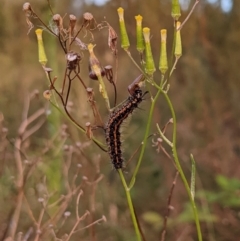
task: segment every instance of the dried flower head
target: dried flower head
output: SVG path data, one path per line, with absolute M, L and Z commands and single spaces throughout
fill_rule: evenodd
M 71 214 L 71 212 L 69 211 L 65 211 L 64 214 L 65 219 L 66 218 L 70 216 Z
M 53 21 L 56 25 L 58 29 L 59 33 L 63 30 L 63 20 L 60 14 L 55 14 L 55 16 L 54 14 L 52 18 L 53 20 Z
M 88 45 L 89 55 L 90 53 L 89 62 L 89 77 L 94 80 L 98 80 L 99 76 L 103 76 L 102 77 L 105 75 L 105 71 L 104 70 L 101 66 L 99 61 L 95 55 L 93 50 L 95 46 L 96 45 L 90 44 Z
M 118 37 L 116 32 L 108 23 L 108 31 L 109 29 L 108 36 L 108 45 L 112 52 L 116 55 L 117 55 L 117 41 Z
M 74 29 L 76 24 L 77 19 L 76 16 L 71 14 L 70 16 L 69 14 L 69 25 L 71 29 L 72 33 Z
M 74 29 L 76 24 L 77 19 L 76 16 L 71 14 L 70 16 L 69 14 L 69 27 L 68 31 L 69 37 L 69 46 L 71 46 L 73 40 L 74 42 L 75 38 L 74 36 L 73 38 L 74 33 Z
M 78 53 L 74 52 L 69 52 L 66 57 L 67 59 L 67 68 L 70 70 L 76 70 L 74 69 L 78 68 L 77 72 L 79 73 L 80 72 L 80 68 L 79 63 L 81 59 L 81 57 Z
M 152 140 L 152 144 L 153 142 L 152 146 L 155 147 L 156 147 L 156 151 L 159 153 L 162 148 L 162 144 L 163 140 L 161 138 L 157 138 L 157 140 L 156 141 Z
M 89 22 L 93 20 L 93 15 L 91 13 L 87 12 L 83 14 L 83 16 L 84 20 Z
M 28 17 L 31 17 L 33 13 L 31 6 L 29 2 L 27 2 L 23 4 L 23 10 Z
M 88 97 L 88 101 L 90 101 L 90 102 L 94 100 L 94 93 L 92 88 L 89 87 L 86 89 Z
M 104 67 L 105 71 L 105 73 L 107 80 L 111 83 L 113 83 L 113 73 L 112 66 L 110 65 L 108 65 Z
M 49 90 L 45 90 L 43 93 L 43 97 L 48 100 L 50 100 L 51 96 L 51 91 Z
M 93 135 L 91 124 L 92 123 L 88 122 L 85 124 L 86 128 L 86 134 L 89 139 L 92 139 Z

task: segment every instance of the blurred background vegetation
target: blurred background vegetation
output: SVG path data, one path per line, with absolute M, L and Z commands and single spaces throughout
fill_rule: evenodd
M 47 193 L 50 205 L 68 192 L 68 185 L 66 179 L 72 180 L 77 173 L 76 183 L 80 186 L 84 193 L 79 202 L 79 212 L 81 216 L 87 209 L 91 213 L 78 227 L 82 228 L 104 216 L 108 221 L 78 232 L 72 236 L 70 240 L 134 240 L 134 233 L 123 190 L 117 174 L 111 167 L 108 155 L 99 149 L 53 108 L 47 105 L 41 93 L 50 86 L 38 61 L 37 45 L 34 29 L 27 35 L 28 29 L 22 7 L 24 1 L 1 0 L 0 17 L 0 91 L 1 95 L 0 102 L 1 139 L 0 148 L 0 241 L 6 237 L 17 200 L 16 182 L 17 176 L 14 153 L 14 144 L 19 132 L 19 127 L 24 119 L 28 96 L 38 89 L 39 94 L 30 104 L 28 116 L 43 108 L 50 108 L 50 115 L 37 119 L 43 121 L 40 128 L 24 141 L 21 152 L 25 170 L 30 173 L 23 191 L 25 196 L 16 233 L 23 232 L 23 236 L 29 232 L 28 240 L 33 240 L 36 227 L 30 213 L 37 221 L 41 211 L 41 197 Z M 224 8 L 220 0 L 213 1 L 201 0 L 190 19 L 182 30 L 183 54 L 172 77 L 170 94 L 176 111 L 178 123 L 178 149 L 183 166 L 189 178 L 191 165 L 189 154 L 193 154 L 197 164 L 196 199 L 199 209 L 204 240 L 217 241 L 236 241 L 240 235 L 240 107 L 240 74 L 239 70 L 240 56 L 240 0 L 226 0 L 230 5 L 229 9 Z M 131 43 L 130 51 L 135 59 L 139 62 L 139 57 L 135 47 L 135 16 L 139 14 L 143 15 L 143 25 L 151 29 L 151 42 L 155 60 L 159 61 L 160 41 L 160 29 L 164 28 L 168 29 L 168 49 L 170 54 L 171 48 L 173 21 L 171 15 L 171 1 L 163 0 L 157 1 L 111 0 L 102 5 L 76 0 L 63 0 L 59 1 L 50 1 L 54 12 L 62 15 L 75 14 L 81 25 L 83 12 L 91 12 L 98 24 L 106 19 L 118 33 L 118 18 L 116 10 L 120 6 L 125 9 L 125 21 Z M 150 139 L 145 157 L 132 194 L 136 211 L 147 240 L 160 240 L 163 218 L 166 213 L 167 200 L 176 170 L 171 162 L 160 150 L 159 154 Z M 186 192 L 179 178 L 173 194 L 171 206 L 175 207 L 170 214 L 166 240 L 196 240 L 196 232 Z M 133 115 L 131 122 L 124 127 L 124 155 L 127 160 L 142 141 L 146 115 L 150 100 L 146 99 L 141 109 Z M 118 57 L 119 61 L 117 90 L 119 103 L 128 96 L 127 87 L 140 73 L 119 45 Z M 65 56 L 54 37 L 44 31 L 44 40 L 48 59 L 48 66 L 54 70 L 54 75 L 61 77 L 64 71 Z M 83 126 L 88 121 L 93 122 L 86 98 L 77 81 L 70 96 L 74 115 Z M 55 233 L 60 238 L 70 231 L 76 222 L 75 218 L 76 194 L 69 199 L 56 224 Z M 107 45 L 108 28 L 101 31 L 93 30 L 96 55 L 103 65 L 110 64 L 114 66 L 114 57 Z M 101 97 L 98 92 L 96 82 L 88 80 L 88 52 L 83 52 L 84 57 L 81 66 L 81 75 L 88 85 L 94 89 L 103 120 L 107 120 L 108 115 Z M 156 132 L 155 122 L 163 126 L 171 116 L 163 97 L 154 113 L 154 120 L 152 124 L 152 133 Z M 45 22 L 49 23 L 51 16 L 47 1 L 31 1 L 33 8 Z M 183 6 L 181 20 L 186 17 L 194 1 L 182 0 Z M 46 223 L 49 218 L 61 205 L 57 204 L 45 211 L 42 223 Z M 130 177 L 135 164 L 134 160 L 126 167 L 126 178 Z M 81 36 L 82 41 L 87 43 L 93 37 L 87 32 Z M 104 141 L 103 131 L 97 130 L 94 135 Z M 109 94 L 113 100 L 113 90 L 108 85 Z M 41 27 L 41 23 L 33 21 L 35 27 Z M 97 178 L 101 180 L 93 185 Z M 156 73 L 156 79 L 161 75 Z

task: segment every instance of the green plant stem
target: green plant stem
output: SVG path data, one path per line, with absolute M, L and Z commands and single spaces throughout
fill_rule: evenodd
M 178 61 L 180 57 L 181 56 L 176 56 L 175 61 L 170 72 L 169 76 L 171 76 L 176 67 Z
M 130 190 L 133 186 L 135 182 L 136 176 L 140 167 L 143 157 L 146 147 L 147 141 L 149 134 L 151 123 L 152 118 L 155 105 L 161 92 L 162 92 L 161 88 L 158 88 L 158 92 L 157 93 L 152 101 L 151 108 L 150 106 L 150 111 L 148 117 L 147 125 L 144 138 L 143 143 L 140 154 L 139 159 L 137 165 L 135 169 L 129 185 Z
M 191 174 L 191 186 L 190 186 L 192 197 L 193 195 L 193 201 L 195 197 L 195 187 L 196 171 L 196 164 L 193 156 L 191 153 L 190 158 L 192 163 Z
M 173 145 L 169 139 L 168 141 L 168 139 L 163 133 L 160 128 L 158 124 L 156 125 L 160 135 L 165 142 L 166 142 L 171 148 Z
M 154 85 L 157 84 L 153 81 L 152 77 L 151 77 L 144 72 L 134 59 L 131 54 L 128 50 L 125 50 L 129 57 L 133 63 L 137 68 L 144 76 L 150 84 Z
M 122 171 L 122 169 L 118 169 L 118 172 L 120 176 L 122 182 L 126 195 L 129 208 L 133 223 L 135 230 L 135 231 L 137 238 L 138 241 L 141 241 L 141 235 L 139 230 L 137 221 L 134 210 L 131 197 L 130 192 L 130 190 L 127 185 L 123 174 Z
M 176 22 L 174 20 L 174 32 L 172 45 L 172 49 L 170 57 L 170 61 L 169 66 L 173 66 L 173 61 L 175 48 L 176 40 L 176 31 L 175 26 Z M 165 76 L 164 82 L 167 82 L 169 80 L 172 73 L 172 69 L 169 69 L 167 74 Z
M 143 76 L 146 76 L 146 73 L 141 69 L 132 56 L 130 52 L 131 51 L 125 50 L 131 60 L 137 68 L 139 70 L 140 70 L 141 73 L 145 75 Z
M 198 240 L 201 241 L 202 241 L 202 236 L 200 224 L 199 220 L 198 213 L 193 197 L 188 183 L 183 171 L 178 157 L 176 145 L 176 138 L 177 134 L 176 132 L 177 130 L 176 125 L 177 125 L 175 112 L 172 104 L 170 99 L 166 93 L 160 88 L 159 89 L 160 91 L 164 96 L 168 104 L 172 115 L 173 121 L 173 140 L 172 144 L 173 144 L 172 148 L 174 160 L 183 182 L 188 194 L 191 204 L 194 216 L 196 226 L 197 230 Z

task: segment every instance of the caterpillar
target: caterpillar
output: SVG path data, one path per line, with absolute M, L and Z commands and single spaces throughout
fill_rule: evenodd
M 111 159 L 113 165 L 115 169 L 121 169 L 123 166 L 123 159 L 121 145 L 121 135 L 120 131 L 121 125 L 126 118 L 134 111 L 142 101 L 144 96 L 147 92 L 143 93 L 141 89 L 135 89 L 132 94 L 128 97 L 127 101 L 119 108 L 111 113 L 105 128 L 105 134 L 106 142 L 108 146 L 108 152 Z

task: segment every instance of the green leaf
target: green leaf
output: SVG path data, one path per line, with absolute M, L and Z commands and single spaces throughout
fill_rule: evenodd
M 240 188 L 240 180 L 239 180 L 235 178 L 228 178 L 225 176 L 221 175 L 217 175 L 216 177 L 216 181 L 220 188 L 223 188 L 221 189 L 225 190 L 233 191 Z

